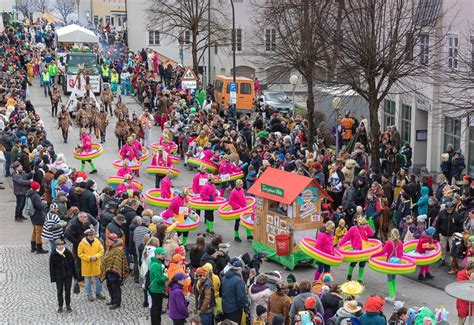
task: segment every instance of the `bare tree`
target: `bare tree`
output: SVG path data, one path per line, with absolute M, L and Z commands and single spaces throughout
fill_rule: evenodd
M 224 33 L 223 23 L 225 16 L 223 12 L 214 1 L 204 0 L 183 0 L 179 1 L 157 0 L 152 0 L 150 4 L 147 17 L 147 26 L 148 30 L 158 30 L 161 35 L 166 36 L 177 41 L 186 31 L 190 33 L 190 43 L 193 65 L 193 70 L 196 75 L 200 74 L 198 68 L 200 60 L 209 46 L 214 46 L 218 40 L 222 40 Z M 210 10 L 210 22 L 208 19 L 208 10 Z M 208 41 L 208 36 L 210 36 L 210 44 Z
M 47 12 L 49 8 L 48 7 L 48 0 L 33 0 L 33 8 L 34 10 L 42 13 Z
M 15 3 L 17 11 L 21 12 L 24 17 L 27 18 L 31 19 L 32 18 L 33 10 L 33 1 L 35 0 L 15 0 Z
M 293 70 L 298 71 L 306 81 L 307 91 L 307 101 L 306 101 L 309 132 L 309 144 L 312 145 L 315 139 L 316 128 L 315 123 L 315 107 L 314 90 L 316 83 L 317 67 L 327 62 L 326 43 L 317 31 L 325 20 L 324 16 L 330 3 L 328 0 L 319 1 L 309 0 L 286 0 L 260 1 L 256 0 L 253 4 L 256 9 L 255 22 L 259 27 L 258 31 L 269 29 L 276 30 L 276 40 L 271 39 L 262 39 L 260 43 L 265 45 L 260 53 L 262 58 L 262 64 L 269 67 L 276 72 L 287 73 Z M 271 46 L 267 46 L 267 42 L 271 42 Z
M 65 22 L 67 21 L 67 17 L 71 14 L 76 10 L 76 1 L 74 0 L 56 0 L 56 2 L 54 6 L 54 9 L 60 14 L 63 19 L 64 23 Z
M 429 72 L 438 67 L 433 54 L 439 52 L 444 39 L 438 24 L 441 18 L 440 9 L 442 1 L 414 0 L 339 0 L 328 8 L 326 21 L 317 32 L 326 38 L 332 64 L 320 66 L 327 69 L 327 74 L 332 76 L 330 82 L 346 86 L 356 92 L 367 101 L 370 113 L 369 120 L 371 136 L 372 165 L 380 165 L 380 125 L 378 117 L 379 108 L 389 93 L 413 91 L 424 82 L 431 82 Z M 423 51 L 419 51 L 417 45 L 426 34 L 430 36 L 430 43 Z M 428 56 L 433 62 L 429 62 L 431 70 L 425 64 L 423 56 Z

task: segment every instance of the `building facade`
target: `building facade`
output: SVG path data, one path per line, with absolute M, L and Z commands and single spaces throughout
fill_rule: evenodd
M 129 1 L 134 5 L 135 0 L 81 0 L 79 3 L 79 21 L 82 25 L 87 26 L 91 25 L 94 26 L 104 26 L 109 25 L 119 31 L 121 31 L 125 28 L 126 22 L 126 8 Z

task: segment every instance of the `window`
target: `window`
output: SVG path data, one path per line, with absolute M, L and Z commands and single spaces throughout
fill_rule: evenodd
M 94 15 L 93 18 L 94 27 L 95 26 L 99 26 L 99 19 L 98 15 Z
M 386 130 L 388 126 L 396 125 L 395 124 L 395 109 L 396 103 L 393 101 L 385 99 L 384 102 L 383 121 L 383 126 L 384 130 Z
M 408 105 L 402 104 L 402 110 L 401 131 L 401 138 L 402 144 L 406 143 L 410 143 L 411 139 L 411 117 L 412 107 Z
M 265 47 L 266 51 L 275 51 L 276 49 L 276 30 L 274 29 L 266 29 L 265 34 Z
M 230 91 L 230 87 L 231 83 L 229 82 L 228 81 L 226 88 L 226 93 L 228 93 L 229 95 Z M 237 92 L 239 91 L 239 84 L 240 83 L 236 82 Z
M 115 17 L 112 16 L 110 19 L 110 22 L 111 26 L 115 26 Z
M 110 16 L 105 16 L 105 23 L 106 25 L 110 25 Z
M 218 79 L 216 79 L 214 85 L 214 89 L 219 92 L 221 92 L 223 87 L 223 81 Z
M 242 29 L 240 28 L 236 28 L 235 31 L 235 37 L 236 51 L 242 51 Z M 233 36 L 234 36 L 231 29 L 231 39 L 232 41 L 231 50 L 233 50 L 234 41 Z
M 160 45 L 160 35 L 159 31 L 148 31 L 148 44 L 151 45 Z
M 120 25 L 120 28 L 123 24 L 122 16 L 120 14 L 118 17 L 117 15 L 117 21 L 119 27 Z
M 240 83 L 240 87 L 239 92 L 241 94 L 247 94 L 245 95 L 251 94 L 252 88 L 251 90 L 252 86 L 250 83 Z
M 216 54 L 217 56 L 218 52 L 218 45 L 217 42 L 214 46 L 214 54 Z
M 448 144 L 452 144 L 456 150 L 460 148 L 461 128 L 461 121 L 458 119 L 453 118 L 449 117 L 445 117 L 444 136 L 444 145 L 445 151 Z
M 419 42 L 420 48 L 420 64 L 423 65 L 428 65 L 429 63 L 429 35 L 427 34 L 422 34 L 421 33 Z
M 406 36 L 405 42 L 407 43 L 405 45 L 406 49 L 406 56 L 407 60 L 412 61 L 414 56 L 414 47 L 415 43 L 414 41 L 414 37 L 412 33 L 408 33 Z
M 187 30 L 185 32 L 185 38 L 184 43 L 186 44 L 190 44 L 191 42 L 191 31 Z
M 458 65 L 458 49 L 459 43 L 458 36 L 456 35 L 449 35 L 448 38 L 448 67 L 452 69 L 457 69 Z

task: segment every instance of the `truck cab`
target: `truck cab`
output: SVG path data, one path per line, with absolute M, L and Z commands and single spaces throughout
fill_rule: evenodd
M 92 52 L 74 52 L 67 53 L 62 59 L 65 66 L 63 86 L 63 90 L 65 94 L 70 94 L 74 88 L 76 77 L 81 67 L 83 67 L 86 73 L 85 73 L 89 78 L 89 82 L 91 86 L 91 90 L 96 94 L 100 94 L 101 90 L 101 77 L 100 75 L 98 55 Z

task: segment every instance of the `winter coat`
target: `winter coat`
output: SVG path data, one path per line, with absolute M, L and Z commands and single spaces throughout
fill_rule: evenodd
M 236 209 L 244 208 L 246 205 L 245 192 L 243 188 L 239 189 L 238 188 L 234 188 L 231 192 L 228 201 L 233 210 L 238 210 Z
M 167 275 L 163 273 L 164 267 L 162 261 L 157 259 L 156 257 L 152 257 L 149 266 L 149 275 L 150 281 L 149 292 L 152 293 L 161 293 L 161 294 L 165 293 L 165 288 L 167 279 Z
M 256 318 L 256 308 L 258 305 L 267 306 L 268 299 L 272 293 L 272 292 L 266 285 L 262 285 L 254 283 L 249 288 L 249 296 L 251 303 L 250 309 L 252 321 Z
M 449 215 L 446 209 L 440 212 L 437 218 L 436 228 L 439 233 L 444 236 L 450 237 L 456 232 L 462 232 L 463 228 L 463 222 L 462 218 L 458 212 L 454 211 Z
M 418 215 L 427 215 L 428 213 L 428 202 L 429 198 L 428 196 L 429 192 L 429 188 L 426 186 L 422 186 L 421 189 L 421 196 L 417 202 Z
M 85 212 L 89 214 L 95 218 L 98 216 L 98 210 L 96 198 L 94 194 L 90 189 L 86 188 L 82 194 L 80 199 L 79 202 L 79 210 L 83 212 Z
M 282 295 L 277 292 L 273 292 L 271 296 L 270 296 L 268 300 L 267 313 L 267 319 L 269 324 L 271 324 L 273 319 L 276 315 L 282 315 L 285 320 L 284 325 L 290 325 L 290 313 L 289 315 L 291 304 L 291 298 L 286 295 Z
M 175 320 L 183 320 L 188 318 L 189 316 L 186 299 L 183 293 L 183 286 L 177 283 L 170 288 L 169 297 L 169 302 L 168 306 L 169 310 L 168 314 L 170 319 Z
M 292 323 L 294 322 L 294 317 L 299 313 L 297 312 L 304 311 L 305 309 L 304 304 L 306 299 L 310 297 L 311 297 L 315 298 L 316 302 L 316 306 L 315 310 L 323 316 L 324 312 L 323 306 L 319 297 L 319 296 L 314 294 L 310 292 L 306 292 L 298 295 L 294 298 L 289 312 L 289 316 Z
M 403 244 L 401 241 L 397 241 L 395 244 L 392 240 L 388 240 L 385 244 L 381 251 L 372 255 L 372 257 L 385 256 L 386 256 L 386 260 L 387 262 L 393 257 L 401 258 L 403 255 Z
M 386 319 L 383 315 L 383 312 L 382 314 L 378 312 L 365 312 L 360 318 L 360 324 L 363 325 L 383 325 L 387 324 Z
M 122 283 L 129 274 L 129 268 L 127 258 L 125 254 L 124 250 L 120 241 L 118 241 L 110 247 L 107 251 L 101 264 L 101 271 L 100 278 L 102 282 L 107 278 L 109 273 L 113 273 L 118 280 Z
M 43 225 L 42 233 L 42 237 L 46 239 L 47 240 L 55 240 L 63 238 L 64 234 L 64 232 L 63 228 L 60 224 L 61 220 L 57 214 L 50 212 L 49 211 L 46 215 L 45 221 Z
M 70 221 L 66 230 L 66 237 L 73 245 L 74 252 L 76 252 L 81 241 L 85 237 L 84 233 L 92 224 L 93 226 L 97 225 L 97 221 L 89 215 L 87 220 L 83 225 L 76 216 Z
M 245 284 L 240 274 L 233 269 L 226 272 L 222 281 L 222 304 L 223 312 L 228 314 L 240 310 L 244 309 L 246 302 L 246 295 Z
M 473 316 L 474 314 L 474 304 L 471 304 L 471 308 L 469 313 L 469 303 L 470 302 L 458 299 L 457 298 L 456 303 L 457 313 L 459 318 L 464 318 L 468 316 L 469 315 Z M 466 270 L 461 270 L 463 271 L 458 272 L 456 281 L 458 282 L 463 281 L 469 281 L 471 280 L 469 275 Z
M 78 249 L 78 255 L 81 260 L 81 273 L 83 277 L 90 276 L 99 276 L 101 273 L 101 259 L 104 254 L 104 248 L 101 242 L 95 237 L 94 240 L 90 245 L 86 238 L 83 238 L 79 244 Z M 91 259 L 92 256 L 96 256 L 98 258 L 93 261 Z
M 38 192 L 31 189 L 26 192 L 26 197 L 31 199 L 33 207 L 34 207 L 34 213 L 30 218 L 33 225 L 43 225 L 45 220 L 46 214 L 47 204 L 41 198 Z
M 167 272 L 168 279 L 172 280 L 175 275 L 179 273 L 186 274 L 186 272 L 183 266 L 184 265 L 177 264 L 179 263 L 170 262 L 168 268 L 168 274 Z M 185 281 L 184 287 L 182 287 L 184 293 L 192 293 L 191 284 L 191 280 L 188 276 Z
M 339 245 L 341 245 L 349 241 L 351 241 L 351 245 L 353 249 L 361 250 L 362 248 L 362 240 L 367 241 L 370 236 L 371 238 L 374 234 L 370 226 L 366 225 L 361 228 L 360 227 L 356 225 L 357 226 L 352 226 L 344 237 L 340 240 Z
M 77 279 L 78 277 L 74 261 L 74 258 L 71 252 L 66 248 L 61 256 L 56 250 L 52 252 L 50 256 L 49 263 L 50 276 L 51 282 L 56 282 L 57 280 L 64 279 L 70 277 Z
M 334 235 L 325 231 L 319 231 L 317 237 L 315 244 L 315 248 L 325 253 L 330 255 L 334 255 L 334 249 L 333 245 L 334 239 Z
M 25 195 L 26 193 L 30 188 L 31 182 L 30 180 L 32 176 L 24 172 L 19 173 L 15 171 L 12 176 L 13 186 L 13 190 L 15 195 Z

